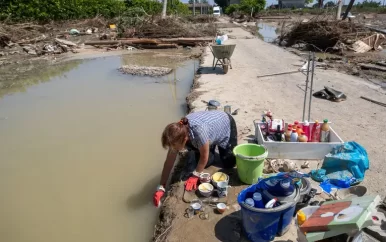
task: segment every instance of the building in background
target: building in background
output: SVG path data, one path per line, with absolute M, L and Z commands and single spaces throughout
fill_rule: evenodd
M 211 14 L 212 12 L 213 6 L 211 4 L 205 3 L 196 3 L 195 6 L 195 13 L 196 15 L 201 14 Z M 187 4 L 189 10 L 193 12 L 193 4 Z
M 304 8 L 305 6 L 305 0 L 279 0 L 279 8 Z

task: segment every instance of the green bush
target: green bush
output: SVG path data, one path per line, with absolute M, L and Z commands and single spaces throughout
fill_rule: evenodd
M 229 5 L 225 10 L 225 12 L 228 16 L 229 15 L 235 12 L 239 11 L 240 7 L 240 5 L 238 4 L 233 4 Z
M 126 0 L 126 3 L 129 8 L 143 8 L 143 9 L 147 14 L 152 15 L 160 14 L 162 11 L 162 3 L 157 1 L 147 0 Z
M 264 9 L 266 4 L 266 0 L 241 0 L 240 5 L 240 10 L 247 14 L 252 12 L 251 11 L 253 10 L 254 13 L 258 12 Z
M 56 20 L 62 20 L 83 18 L 94 17 L 98 15 L 110 18 L 118 16 L 126 7 L 123 1 L 115 0 L 76 0 L 78 1 L 70 0 L 8 0 L 0 7 L 0 15 L 4 18 L 9 17 L 14 20 L 20 21 L 35 20 L 41 21 Z
M 187 5 L 183 3 L 178 0 L 174 0 L 172 1 L 168 1 L 167 12 L 169 14 L 183 15 L 187 15 L 191 13 L 190 12 L 189 9 Z

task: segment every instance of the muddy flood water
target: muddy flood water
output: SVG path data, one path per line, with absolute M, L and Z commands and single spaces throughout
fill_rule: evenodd
M 176 61 L 181 64 L 175 73 L 160 78 L 136 77 L 120 74 L 117 70 L 122 64 L 133 63 L 143 64 L 150 62 L 168 63 L 161 54 L 156 58 L 151 55 L 144 55 L 139 58 L 132 55 L 108 57 L 64 63 L 57 67 L 61 70 L 50 75 L 38 77 L 34 75 L 11 88 L 2 90 L 0 97 L 0 194 L 0 241 L 9 242 L 114 242 L 147 241 L 151 238 L 158 211 L 152 205 L 152 195 L 158 183 L 166 152 L 161 146 L 160 139 L 162 131 L 166 124 L 180 119 L 186 112 L 185 98 L 190 90 L 195 68 L 199 62 L 195 60 Z

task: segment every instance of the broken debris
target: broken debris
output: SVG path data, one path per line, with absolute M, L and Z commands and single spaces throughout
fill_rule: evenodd
M 129 65 L 125 65 L 118 69 L 122 72 L 122 73 L 127 74 L 143 76 L 149 76 L 154 77 L 163 76 L 168 74 L 172 72 L 173 69 L 164 67 L 151 67 L 143 66 Z
M 328 87 L 325 86 L 324 89 L 314 93 L 313 96 L 319 98 L 329 100 L 334 102 L 338 102 L 343 101 L 347 99 L 347 96 L 342 92 L 336 90 L 332 88 Z

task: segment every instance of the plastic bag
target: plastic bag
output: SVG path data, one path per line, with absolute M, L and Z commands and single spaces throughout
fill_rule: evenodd
M 364 180 L 365 175 L 365 171 L 369 169 L 369 161 L 366 150 L 361 146 L 355 142 L 347 142 L 342 145 L 335 148 L 327 155 L 325 156 L 323 164 L 321 169 L 311 171 L 311 177 L 315 180 L 321 182 L 328 180 L 333 184 L 338 186 L 342 188 L 347 187 L 347 182 L 351 185 L 356 184 Z

